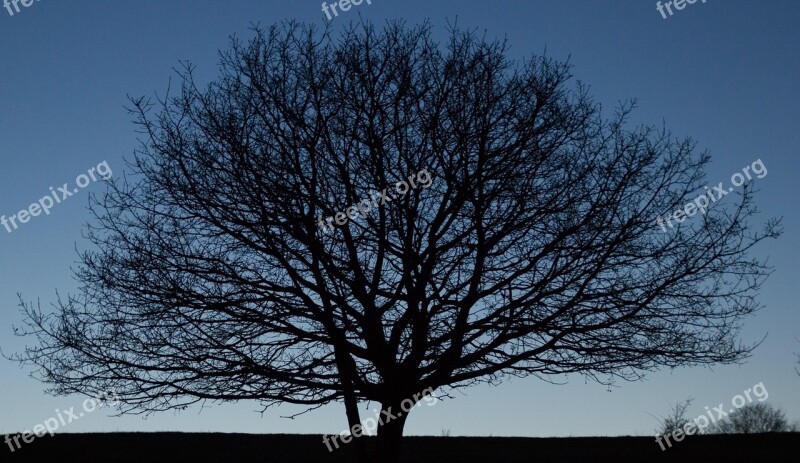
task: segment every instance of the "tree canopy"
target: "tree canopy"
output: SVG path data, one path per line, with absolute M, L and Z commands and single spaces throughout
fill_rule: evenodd
M 759 308 L 755 294 L 770 269 L 748 253 L 760 241 L 780 234 L 775 220 L 755 232 L 748 221 L 755 212 L 751 188 L 709 205 L 707 212 L 664 232 L 655 219 L 682 206 L 703 189 L 709 156 L 690 139 L 677 139 L 667 129 L 630 125 L 631 101 L 608 116 L 571 75 L 570 64 L 537 54 L 519 62 L 509 58 L 507 43 L 482 39 L 472 32 L 453 29 L 443 44 L 434 41 L 430 26 L 354 24 L 337 36 L 310 26 L 289 23 L 255 30 L 249 40 L 234 39 L 220 55 L 219 77 L 202 87 L 191 64 L 179 71 L 180 89 L 157 99 L 135 98 L 130 106 L 143 138 L 124 179 L 116 179 L 92 205 L 95 217 L 87 229 L 88 245 L 75 272 L 82 290 L 59 300 L 53 313 L 23 301 L 33 345 L 20 355 L 58 393 L 116 390 L 125 412 L 160 411 L 204 400 L 258 400 L 266 406 L 288 402 L 314 407 L 343 399 L 350 423 L 358 423 L 357 401 L 378 401 L 384 410 L 428 388 L 456 388 L 518 376 L 581 373 L 598 380 L 633 379 L 660 367 L 738 362 L 753 348 L 737 340 L 742 319 Z M 369 215 L 356 215 L 351 206 L 424 170 L 431 176 L 428 185 L 373 201 Z M 406 416 L 378 428 L 379 441 L 392 450 L 401 435 Z M 349 222 L 324 230 L 318 220 L 347 211 Z

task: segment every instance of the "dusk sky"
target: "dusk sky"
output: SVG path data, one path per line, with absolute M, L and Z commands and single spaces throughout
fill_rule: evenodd
M 619 100 L 639 99 L 631 124 L 665 125 L 677 137 L 692 136 L 699 150 L 711 152 L 708 185 L 729 184 L 731 176 L 760 159 L 768 174 L 752 180 L 757 188 L 758 224 L 783 216 L 784 236 L 758 245 L 752 257 L 766 258 L 775 271 L 761 288 L 759 301 L 765 308 L 745 321 L 741 341 L 761 344 L 742 365 L 670 369 L 647 374 L 643 381 L 604 386 L 578 375 L 554 377 L 552 385 L 535 377 L 509 380 L 496 387 L 478 386 L 453 393 L 454 398 L 415 409 L 408 421 L 405 435 L 439 435 L 449 428 L 451 435 L 542 436 L 652 435 L 671 405 L 690 397 L 695 399 L 687 415 L 694 417 L 760 383 L 768 390 L 768 403 L 784 409 L 791 420 L 800 419 L 800 378 L 796 353 L 800 353 L 800 281 L 797 268 L 800 255 L 800 169 L 800 91 L 795 80 L 800 73 L 800 4 L 795 0 L 700 0 L 663 19 L 652 0 L 479 1 L 475 0 L 373 0 L 340 13 L 330 21 L 333 33 L 360 17 L 381 26 L 391 19 L 405 19 L 411 26 L 429 19 L 438 40 L 445 40 L 449 23 L 477 30 L 488 39 L 507 39 L 513 60 L 541 53 L 573 64 L 573 86 L 582 81 L 610 116 Z M 181 61 L 194 63 L 199 79 L 208 82 L 217 76 L 218 51 L 228 48 L 229 37 L 251 38 L 251 24 L 267 26 L 291 19 L 323 26 L 326 20 L 319 1 L 201 0 L 40 0 L 12 15 L 0 8 L 0 215 L 11 216 L 58 188 L 94 168 L 98 179 L 104 172 L 103 161 L 115 178 L 122 178 L 139 136 L 126 109 L 129 97 L 165 95 Z M 0 224 L 0 349 L 7 355 L 20 351 L 33 340 L 14 337 L 13 327 L 22 325 L 17 293 L 49 310 L 57 297 L 75 291 L 77 285 L 71 274 L 80 250 L 89 245 L 81 235 L 90 216 L 86 208 L 90 193 L 102 193 L 104 185 L 87 177 L 86 186 L 49 211 L 9 229 Z M 303 410 L 293 405 L 260 412 L 259 403 L 209 404 L 147 416 L 113 417 L 99 410 L 65 426 L 60 432 L 141 431 L 202 431 L 259 433 L 337 433 L 347 428 L 342 404 L 333 404 L 292 419 L 280 418 Z M 28 376 L 33 370 L 0 357 L 0 435 L 29 429 L 61 410 L 82 404 L 82 396 L 54 397 L 44 394 L 45 385 Z

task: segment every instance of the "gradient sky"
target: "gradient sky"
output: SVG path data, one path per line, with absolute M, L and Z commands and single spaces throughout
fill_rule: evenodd
M 744 365 L 665 370 L 648 375 L 644 381 L 605 387 L 577 375 L 555 378 L 564 385 L 549 384 L 533 377 L 508 381 L 497 387 L 481 386 L 454 393 L 457 398 L 414 410 L 407 423 L 406 434 L 438 434 L 448 428 L 452 435 L 557 436 L 652 434 L 658 424 L 653 416 L 665 415 L 671 404 L 692 396 L 695 401 L 688 414 L 693 417 L 749 388 L 762 381 L 769 393 L 768 403 L 784 408 L 792 419 L 800 418 L 800 384 L 794 352 L 800 352 L 800 320 L 798 271 L 800 216 L 798 209 L 800 160 L 799 93 L 796 79 L 800 72 L 800 3 L 795 0 L 710 0 L 692 5 L 663 20 L 652 0 L 581 1 L 371 0 L 333 19 L 333 30 L 360 16 L 376 23 L 403 17 L 412 25 L 430 18 L 436 38 L 444 39 L 448 22 L 485 31 L 488 38 L 508 38 L 513 59 L 541 52 L 560 59 L 570 58 L 575 78 L 590 85 L 592 94 L 610 112 L 618 101 L 636 97 L 640 103 L 632 122 L 664 124 L 678 136 L 691 136 L 714 157 L 707 178 L 713 186 L 760 158 L 769 174 L 757 181 L 760 220 L 783 215 L 785 235 L 756 249 L 755 257 L 767 257 L 776 271 L 762 288 L 760 300 L 767 308 L 745 322 L 744 342 L 765 341 Z M 320 1 L 206 0 L 42 0 L 12 16 L 0 8 L 0 214 L 12 215 L 59 186 L 105 160 L 117 176 L 123 175 L 123 156 L 130 157 L 138 137 L 125 108 L 127 96 L 163 95 L 180 59 L 194 62 L 201 79 L 215 78 L 218 50 L 226 48 L 231 33 L 247 39 L 251 22 L 266 25 L 288 19 L 324 24 Z M 76 289 L 70 271 L 84 242 L 81 237 L 82 225 L 90 218 L 85 208 L 89 191 L 103 191 L 96 183 L 53 208 L 50 215 L 37 217 L 10 234 L 0 227 L 0 347 L 6 354 L 20 350 L 26 342 L 13 336 L 12 326 L 22 323 L 16 293 L 49 307 L 56 296 Z M 301 410 L 289 405 L 260 414 L 258 403 L 244 402 L 151 415 L 114 418 L 99 410 L 61 428 L 59 432 L 134 431 L 208 431 L 262 433 L 337 433 L 347 428 L 342 404 L 334 404 L 291 420 L 279 418 Z M 81 406 L 83 396 L 53 397 L 43 394 L 44 385 L 27 376 L 32 371 L 0 358 L 0 434 L 30 429 L 55 414 L 54 410 Z M 373 414 L 362 406 L 362 419 Z

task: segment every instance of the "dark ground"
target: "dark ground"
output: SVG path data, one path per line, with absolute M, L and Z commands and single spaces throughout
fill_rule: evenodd
M 428 463 L 466 462 L 470 463 L 539 462 L 623 463 L 668 461 L 691 462 L 758 462 L 798 462 L 800 454 L 800 433 L 736 435 L 723 436 L 713 435 L 691 436 L 662 452 L 653 437 L 573 438 L 434 437 L 406 437 L 401 461 Z M 29 461 L 70 462 L 147 462 L 160 461 L 183 462 L 213 461 L 236 462 L 348 462 L 352 442 L 329 454 L 319 435 L 271 435 L 160 433 L 110 433 L 106 434 L 61 434 L 41 437 L 11 453 L 7 444 L 1 442 L 5 456 L 0 457 L 1 462 Z

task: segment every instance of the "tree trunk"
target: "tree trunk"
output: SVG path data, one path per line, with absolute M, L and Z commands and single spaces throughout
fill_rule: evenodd
M 338 368 L 343 390 L 343 396 L 347 420 L 348 420 L 349 429 L 352 431 L 356 425 L 360 425 L 360 415 L 358 409 L 358 403 L 355 392 L 354 379 L 348 360 L 345 356 L 341 354 L 341 350 L 337 349 L 335 353 Z M 355 463 L 367 463 L 367 457 L 364 439 L 360 439 L 354 436 L 352 445 L 355 445 Z
M 358 410 L 358 405 L 352 384 L 347 385 L 347 382 L 344 388 L 344 402 L 350 430 L 353 430 L 355 426 L 361 424 L 360 416 Z M 367 457 L 365 443 L 365 439 L 354 436 L 352 445 L 355 445 L 356 460 L 355 458 L 356 463 L 367 463 Z
M 382 403 L 382 407 L 377 435 L 377 445 L 370 461 L 379 461 L 385 463 L 393 463 L 397 462 L 400 455 L 404 426 L 408 415 L 402 411 L 399 401 L 390 405 Z

